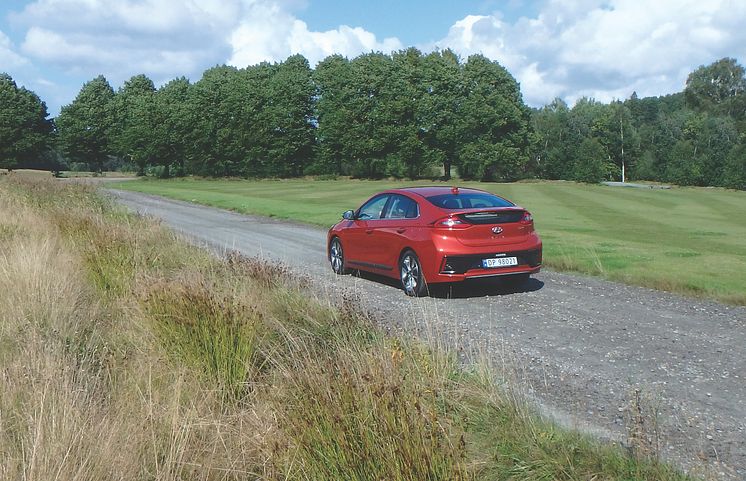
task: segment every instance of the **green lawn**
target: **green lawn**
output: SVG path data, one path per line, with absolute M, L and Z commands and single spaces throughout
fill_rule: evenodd
M 746 193 L 720 189 L 676 188 L 668 190 L 624 188 L 556 182 L 502 184 L 459 182 L 460 186 L 473 186 L 499 194 L 529 209 L 534 215 L 536 226 L 544 241 L 545 265 L 560 270 L 578 271 L 624 282 L 746 305 Z M 296 220 L 327 227 L 338 220 L 344 210 L 355 208 L 370 195 L 384 189 L 409 185 L 429 185 L 429 181 L 408 182 L 343 180 L 327 181 L 301 180 L 200 180 L 185 179 L 165 181 L 143 180 L 118 184 L 118 188 L 156 194 L 243 212 Z

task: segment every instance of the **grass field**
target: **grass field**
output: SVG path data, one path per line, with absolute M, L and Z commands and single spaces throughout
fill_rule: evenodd
M 625 188 L 558 182 L 495 184 L 459 182 L 463 186 L 474 186 L 502 195 L 531 210 L 544 243 L 546 265 L 555 269 L 580 272 L 627 283 L 746 305 L 746 193 L 720 189 L 676 188 L 670 190 Z M 295 220 L 326 227 L 337 221 L 344 210 L 355 208 L 370 195 L 384 189 L 408 185 L 428 185 L 427 181 L 409 182 L 342 180 L 329 181 L 299 180 L 201 180 L 184 179 L 164 181 L 144 180 L 120 184 L 118 188 L 156 194 L 242 212 Z
M 287 267 L 233 255 L 220 259 L 178 240 L 172 232 L 145 218 L 130 215 L 98 196 L 92 185 L 0 177 L 0 365 L 0 479 L 47 480 L 299 480 L 402 481 L 539 480 L 680 481 L 691 479 L 657 460 L 658 447 L 649 422 L 639 422 L 641 405 L 631 402 L 623 414 L 628 426 L 628 449 L 561 428 L 537 416 L 520 398 L 521 385 L 496 381 L 497 372 L 483 366 L 463 367 L 445 347 L 386 335 L 349 297 L 336 304 L 315 298 Z

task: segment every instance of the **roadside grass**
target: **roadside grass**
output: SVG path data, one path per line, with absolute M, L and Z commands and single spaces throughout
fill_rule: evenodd
M 100 173 L 89 171 L 62 171 L 60 177 L 63 178 L 86 178 L 97 177 L 117 179 L 125 179 L 136 178 L 137 176 L 135 172 L 105 171 Z
M 85 171 L 60 171 L 60 178 L 86 178 L 99 177 L 115 179 L 136 178 L 136 172 L 118 172 L 110 171 L 98 173 L 99 172 Z M 53 172 L 48 170 L 28 169 L 15 169 L 9 173 L 6 169 L 0 169 L 0 175 L 19 175 L 27 178 L 32 177 L 45 179 L 48 178 L 53 177 Z
M 0 176 L 9 175 L 9 176 L 18 175 L 28 178 L 30 177 L 43 178 L 48 178 L 52 177 L 52 173 L 49 171 L 45 171 L 33 169 L 17 169 L 10 171 L 6 169 L 0 169 Z
M 547 182 L 500 184 L 458 182 L 458 185 L 480 188 L 506 197 L 532 211 L 539 232 L 544 242 L 544 265 L 555 269 L 599 276 L 616 281 L 746 306 L 746 199 L 746 192 L 706 188 L 638 189 L 558 182 Z M 385 189 L 413 185 L 433 185 L 431 181 L 297 180 L 199 180 L 195 179 L 153 180 L 148 179 L 119 184 L 115 188 L 138 191 L 248 213 L 298 221 L 326 227 L 340 220 L 342 211 L 357 208 L 368 196 Z
M 17 179 L 0 180 L 0 348 L 0 479 L 241 480 L 448 480 L 513 479 L 683 480 L 689 478 L 654 458 L 629 456 L 625 450 L 558 427 L 537 416 L 509 387 L 497 386 L 494 373 L 480 366 L 464 367 L 443 347 L 384 335 L 349 296 L 336 305 L 311 297 L 305 279 L 294 277 L 286 267 L 233 255 L 221 260 L 184 243 L 152 221 L 122 212 L 97 195 L 90 186 Z

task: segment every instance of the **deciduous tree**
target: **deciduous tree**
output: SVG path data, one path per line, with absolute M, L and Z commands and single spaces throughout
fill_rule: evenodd
M 301 55 L 293 55 L 275 67 L 268 82 L 267 89 L 268 99 L 266 117 L 268 123 L 266 132 L 268 136 L 266 153 L 267 168 L 263 175 L 275 177 L 297 176 L 303 174 L 305 167 L 311 163 L 314 142 L 313 111 L 313 104 L 315 92 L 310 66 L 306 58 Z
M 361 121 L 352 110 L 352 104 L 354 88 L 351 83 L 352 70 L 349 61 L 341 55 L 332 55 L 319 62 L 313 74 L 313 78 L 316 89 L 315 110 L 317 152 L 316 160 L 309 173 L 327 173 L 342 175 L 347 173 L 347 161 L 352 158 L 354 150 L 352 145 L 355 141 L 352 131 L 355 123 Z
M 53 123 L 47 119 L 48 115 L 46 105 L 35 93 L 17 85 L 9 75 L 0 72 L 0 167 L 10 170 L 27 162 L 35 162 L 42 157 L 50 144 Z
M 505 68 L 481 55 L 471 55 L 464 66 L 464 76 L 467 92 L 463 109 L 464 133 L 460 155 L 460 173 L 462 177 L 486 180 L 511 181 L 525 176 L 529 158 L 529 111 L 523 102 L 518 83 Z
M 423 74 L 423 95 L 420 105 L 420 128 L 423 139 L 428 149 L 426 154 L 431 158 L 433 163 L 440 163 L 443 167 L 444 180 L 451 179 L 451 166 L 459 164 L 459 155 L 460 143 L 465 133 L 463 117 L 464 100 L 466 96 L 466 87 L 459 58 L 452 50 L 447 50 L 433 52 L 424 57 L 422 64 Z
M 551 103 L 534 112 L 532 116 L 532 126 L 538 137 L 538 141 L 536 145 L 536 159 L 537 175 L 543 178 L 554 179 L 570 179 L 572 170 L 572 151 L 573 147 L 569 142 L 570 137 L 568 120 L 569 114 L 569 109 L 566 103 L 561 99 L 555 98 Z
M 164 116 L 162 126 L 165 145 L 160 157 L 155 160 L 156 164 L 163 166 L 166 171 L 164 175 L 170 175 L 169 166 L 177 166 L 176 175 L 185 175 L 185 162 L 187 147 L 190 143 L 193 127 L 197 120 L 196 116 L 189 106 L 189 93 L 191 85 L 185 77 L 180 77 L 169 82 L 158 90 L 155 99 Z
M 258 126 L 254 124 L 255 116 L 243 107 L 250 100 L 249 84 L 246 72 L 240 72 L 235 67 L 217 66 L 205 71 L 202 77 L 190 90 L 190 116 L 195 119 L 187 155 L 189 168 L 194 174 L 210 176 L 236 176 L 249 174 L 247 164 L 251 146 L 248 140 Z M 253 70 L 269 68 L 266 64 L 249 68 Z
M 111 137 L 114 152 L 118 155 L 129 159 L 138 165 L 138 175 L 144 175 L 146 167 L 155 163 L 164 150 L 165 134 L 163 127 L 165 119 L 164 113 L 156 101 L 156 91 L 153 81 L 143 74 L 131 77 L 119 90 L 110 104 L 113 119 Z
M 55 120 L 58 131 L 59 144 L 64 153 L 72 160 L 87 163 L 92 170 L 100 171 L 108 155 L 113 152 L 110 140 L 110 135 L 113 124 L 111 104 L 114 97 L 114 91 L 104 76 L 99 76 L 83 85 L 76 99 L 70 104 L 62 107 L 60 114 Z
M 688 76 L 684 92 L 687 104 L 700 111 L 722 114 L 743 119 L 746 95 L 746 78 L 744 69 L 734 58 L 723 58 L 707 66 L 701 66 Z

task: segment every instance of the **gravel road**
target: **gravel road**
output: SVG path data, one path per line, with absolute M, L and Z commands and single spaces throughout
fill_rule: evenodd
M 315 281 L 319 294 L 337 297 L 344 291 L 352 291 L 386 328 L 444 341 L 468 357 L 476 355 L 498 366 L 510 366 L 509 370 L 542 412 L 562 423 L 614 440 L 626 440 L 630 404 L 636 389 L 641 391 L 643 414 L 657 407 L 661 456 L 693 472 L 723 479 L 746 480 L 746 309 L 544 269 L 519 292 L 508 290 L 497 281 L 462 284 L 428 299 L 409 299 L 392 282 L 372 277 L 334 276 L 325 256 L 325 231 L 315 227 L 250 216 L 136 193 L 108 191 L 123 204 L 143 214 L 154 216 L 194 241 L 218 250 L 233 249 L 249 256 L 261 256 L 286 262 Z M 653 416 L 644 422 L 650 432 Z

